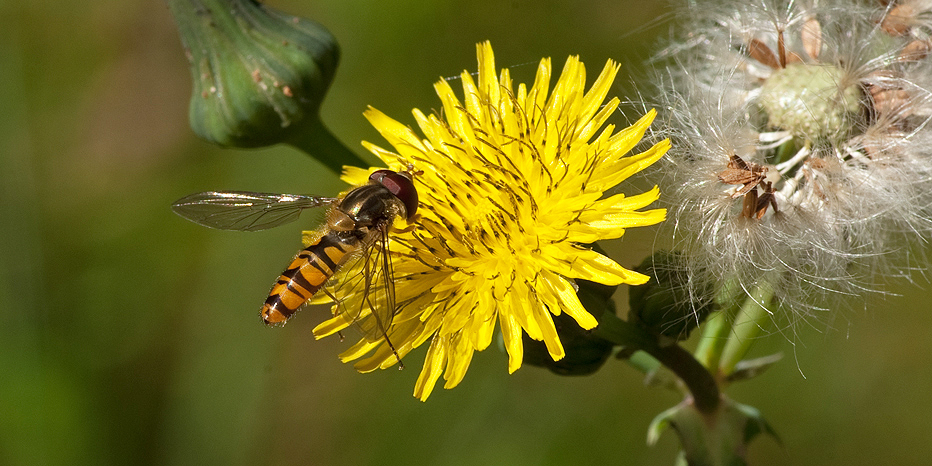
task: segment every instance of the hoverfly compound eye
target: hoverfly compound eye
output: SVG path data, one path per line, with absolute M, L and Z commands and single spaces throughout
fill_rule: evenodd
M 384 169 L 375 171 L 371 174 L 369 179 L 381 184 L 400 200 L 401 200 L 405 207 L 406 214 L 408 221 L 412 220 L 416 212 L 418 204 L 418 195 L 411 176 L 405 172 L 398 172 Z

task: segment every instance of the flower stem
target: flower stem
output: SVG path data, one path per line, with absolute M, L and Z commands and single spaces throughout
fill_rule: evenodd
M 710 369 L 718 367 L 722 352 L 728 339 L 731 328 L 728 324 L 729 320 L 729 316 L 723 311 L 718 311 L 711 315 L 705 323 L 702 335 L 697 347 L 694 353 L 698 361 L 706 367 Z
M 654 357 L 678 376 L 689 390 L 693 398 L 696 409 L 704 413 L 713 413 L 718 407 L 721 401 L 719 389 L 715 380 L 707 369 L 687 351 L 675 343 L 667 345 L 661 345 L 657 337 L 639 326 L 620 319 L 612 313 L 604 313 L 598 327 L 593 331 L 595 335 L 622 346 L 639 349 Z
M 298 133 L 291 139 L 287 143 L 317 159 L 335 173 L 340 174 L 344 165 L 350 165 L 360 167 L 366 167 L 370 165 L 346 146 L 335 136 L 329 131 L 323 123 L 318 121 L 314 124 L 307 125 L 307 130 Z
M 737 315 L 734 323 L 731 327 L 732 333 L 724 347 L 719 365 L 719 370 L 722 375 L 727 376 L 733 372 L 737 364 L 745 357 L 757 338 L 762 333 L 765 322 L 771 318 L 771 313 L 767 308 L 771 303 L 773 296 L 773 290 L 768 282 L 762 282 L 756 286 L 746 298 Z
M 733 280 L 729 280 L 715 298 L 720 310 L 711 315 L 706 321 L 704 325 L 702 336 L 694 353 L 699 361 L 706 367 L 714 371 L 719 365 L 721 356 L 731 331 L 731 324 L 740 308 L 736 301 L 736 293 L 737 283 Z
M 655 350 L 643 349 L 656 358 L 665 366 L 675 373 L 685 384 L 693 397 L 695 406 L 698 411 L 707 414 L 715 412 L 721 400 L 720 392 L 717 384 L 711 373 L 687 351 L 677 344 L 662 347 L 658 346 Z

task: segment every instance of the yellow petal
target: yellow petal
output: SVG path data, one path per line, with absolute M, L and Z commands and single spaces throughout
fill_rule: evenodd
M 508 369 L 509 373 L 513 373 L 521 367 L 523 360 L 523 351 L 522 330 L 513 313 L 500 314 L 500 320 L 504 344 L 509 358 Z
M 422 401 L 426 401 L 433 389 L 442 372 L 446 357 L 446 345 L 444 339 L 439 337 L 435 336 L 426 355 L 424 365 L 415 385 L 414 396 Z
M 474 352 L 469 343 L 468 338 L 464 338 L 461 334 L 452 338 L 452 341 L 450 345 L 452 350 L 448 356 L 448 362 L 444 377 L 446 381 L 443 388 L 449 389 L 454 387 L 460 383 L 465 375 L 471 361 Z
M 555 361 L 561 360 L 565 356 L 565 352 L 549 312 L 546 312 L 540 305 L 531 305 L 532 316 L 537 325 L 541 330 L 541 339 L 545 344 L 552 359 Z
M 598 322 L 584 307 L 579 300 L 576 291 L 567 279 L 560 277 L 549 272 L 544 272 L 543 277 L 548 286 L 557 297 L 558 297 L 562 310 L 575 319 L 582 329 L 589 330 L 598 326 Z
M 325 321 L 315 327 L 312 332 L 316 339 L 320 339 L 327 336 L 334 334 L 348 327 L 353 322 L 344 314 L 339 314 Z

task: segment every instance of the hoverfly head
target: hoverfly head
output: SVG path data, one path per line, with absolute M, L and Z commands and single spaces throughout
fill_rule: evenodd
M 400 200 L 405 207 L 405 214 L 408 221 L 412 221 L 417 211 L 418 203 L 418 196 L 417 191 L 413 183 L 413 174 L 406 171 L 398 172 L 386 169 L 374 171 L 369 178 L 373 182 L 379 183 Z

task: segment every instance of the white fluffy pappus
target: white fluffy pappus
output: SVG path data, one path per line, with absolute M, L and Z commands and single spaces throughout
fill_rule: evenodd
M 846 1 L 816 2 L 725 0 L 684 7 L 674 38 L 653 63 L 667 65 L 656 79 L 658 105 L 665 113 L 660 131 L 674 142 L 666 161 L 664 184 L 676 247 L 684 251 L 693 302 L 702 304 L 714 299 L 716 290 L 736 285 L 749 294 L 762 282 L 773 288 L 773 302 L 765 303 L 770 311 L 780 310 L 790 324 L 816 317 L 848 300 L 838 299 L 879 289 L 878 282 L 911 268 L 909 249 L 932 231 L 932 62 L 930 58 L 929 23 L 932 1 L 910 3 L 926 9 L 910 17 L 909 25 L 893 32 L 889 17 L 896 7 Z

